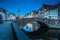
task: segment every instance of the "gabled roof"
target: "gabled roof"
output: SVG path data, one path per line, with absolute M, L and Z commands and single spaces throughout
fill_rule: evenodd
M 58 8 L 58 7 L 60 4 L 59 2 L 58 4 L 54 5 L 43 4 L 42 8 L 40 10 L 48 9 L 49 10 L 53 9 Z
M 32 13 L 33 11 L 36 15 L 38 12 L 37 10 L 32 10 Z

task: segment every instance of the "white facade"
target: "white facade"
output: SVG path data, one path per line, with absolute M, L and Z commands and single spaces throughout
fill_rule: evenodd
M 17 18 L 12 14 L 11 13 L 8 19 L 11 20 L 15 20 Z
M 44 11 L 44 18 L 48 18 L 49 20 L 49 18 L 54 19 L 58 19 L 58 8 L 55 9 L 46 11 L 45 13 Z
M 45 14 L 43 14 L 47 12 L 45 12 L 46 10 L 46 9 L 42 11 L 40 10 L 39 9 L 38 16 L 40 18 L 44 18 Z
M 33 13 L 35 12 L 31 12 L 31 16 L 32 18 L 37 17 L 39 16 L 36 14 Z
M 32 15 L 28 15 L 23 17 L 24 18 L 31 18 L 38 17 L 38 15 L 34 16 Z
M 30 15 L 26 15 L 28 16 L 24 16 L 23 18 L 32 18 L 32 16 Z
M 5 14 L 1 12 L 0 11 L 1 16 L 2 14 L 3 20 L 5 20 Z
M 49 11 L 45 11 L 47 12 L 44 12 L 44 18 L 48 18 L 49 20 Z

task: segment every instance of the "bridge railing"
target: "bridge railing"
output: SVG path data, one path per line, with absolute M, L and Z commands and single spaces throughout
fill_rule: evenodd
M 12 30 L 14 38 L 14 40 L 29 40 L 29 38 L 22 32 L 20 28 L 18 28 L 18 26 L 14 23 L 12 21 L 11 26 L 12 24 Z

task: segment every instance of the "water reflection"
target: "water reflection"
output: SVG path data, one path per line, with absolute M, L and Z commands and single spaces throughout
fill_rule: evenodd
M 23 31 L 24 30 L 28 32 L 30 32 L 37 31 L 40 27 L 40 25 L 36 22 L 30 22 L 32 23 L 28 23 L 23 27 Z

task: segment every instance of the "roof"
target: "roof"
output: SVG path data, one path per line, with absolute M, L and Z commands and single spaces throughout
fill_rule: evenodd
M 36 14 L 39 12 L 35 10 L 31 11 L 34 12 Z
M 9 13 L 11 14 L 15 16 L 17 16 L 13 13 Z
M 43 4 L 42 8 L 40 10 L 48 9 L 49 10 L 54 9 L 59 7 L 60 3 L 59 3 L 55 5 L 53 5 Z
M 0 7 L 0 12 L 1 10 L 4 14 L 5 13 L 8 11 L 6 9 Z

